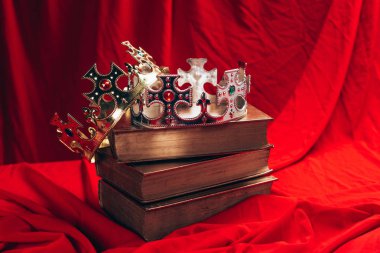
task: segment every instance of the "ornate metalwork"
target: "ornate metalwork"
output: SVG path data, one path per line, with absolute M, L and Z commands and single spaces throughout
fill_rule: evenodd
M 84 157 L 91 159 L 95 151 L 105 139 L 110 131 L 119 121 L 127 109 L 132 107 L 132 119 L 134 124 L 146 127 L 178 127 L 198 125 L 219 124 L 243 117 L 246 113 L 246 99 L 250 84 L 250 76 L 246 76 L 245 72 L 246 64 L 241 62 L 239 68 L 225 71 L 221 83 L 217 84 L 217 69 L 208 71 L 203 68 L 208 59 L 202 58 L 191 58 L 186 61 L 190 64 L 190 71 L 179 69 L 177 74 L 169 74 L 168 67 L 159 67 L 151 56 L 143 49 L 133 47 L 130 42 L 126 41 L 121 43 L 128 48 L 127 52 L 137 61 L 137 65 L 126 64 L 127 72 L 112 62 L 109 73 L 105 74 L 99 73 L 95 64 L 82 78 L 92 81 L 94 86 L 91 91 L 83 94 L 90 102 L 88 107 L 83 108 L 83 112 L 88 125 L 87 129 L 68 113 L 67 121 L 63 121 L 56 112 L 50 123 L 56 126 L 59 140 L 73 152 L 81 153 Z M 128 78 L 128 86 L 122 89 L 118 85 L 118 80 L 124 76 Z

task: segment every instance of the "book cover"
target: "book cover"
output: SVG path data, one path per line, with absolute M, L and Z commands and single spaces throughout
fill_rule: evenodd
M 233 121 L 223 124 L 202 126 L 204 127 L 194 126 L 174 128 L 175 127 L 152 129 L 140 128 L 133 126 L 126 127 L 122 123 L 120 127 L 116 126 L 111 132 L 109 137 L 110 143 L 114 157 L 120 161 L 127 162 L 134 162 L 173 159 L 191 157 L 230 154 L 249 150 L 262 148 L 268 144 L 267 137 L 267 125 L 273 119 L 253 106 L 248 105 L 248 112 L 246 116 L 238 121 Z

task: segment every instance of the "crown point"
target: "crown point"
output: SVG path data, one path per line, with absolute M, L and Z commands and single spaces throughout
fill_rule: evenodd
M 241 61 L 238 61 L 238 66 L 241 68 L 245 69 L 247 67 L 247 63 L 243 61 L 239 60 Z

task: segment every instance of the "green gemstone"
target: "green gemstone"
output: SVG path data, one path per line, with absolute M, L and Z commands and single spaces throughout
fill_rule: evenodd
M 233 85 L 231 86 L 230 86 L 229 90 L 229 94 L 232 95 L 235 93 L 235 86 Z

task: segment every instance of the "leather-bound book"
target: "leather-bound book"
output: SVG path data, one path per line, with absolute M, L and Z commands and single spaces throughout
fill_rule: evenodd
M 100 204 L 105 211 L 118 222 L 136 232 L 148 241 L 159 239 L 178 228 L 197 222 L 201 221 L 251 196 L 258 194 L 266 194 L 270 193 L 271 185 L 276 178 L 272 176 L 261 177 L 237 182 L 213 188 L 182 196 L 156 202 L 143 204 L 136 201 L 118 190 L 102 180 L 99 181 L 99 198 Z
M 271 122 L 272 118 L 251 105 L 248 105 L 248 112 L 246 116 L 240 120 L 217 125 L 180 127 L 153 129 L 141 128 L 119 124 L 112 130 L 109 138 L 113 154 L 117 160 L 125 162 L 132 162 L 174 159 L 180 158 L 217 155 L 236 153 L 249 150 L 262 148 L 268 144 L 266 135 L 268 123 Z
M 268 160 L 271 144 L 260 149 L 229 155 L 214 157 L 202 157 L 172 160 L 150 162 L 134 163 L 121 163 L 114 159 L 107 148 L 97 151 L 96 156 L 96 166 L 98 175 L 121 191 L 126 193 L 141 202 L 150 202 L 172 197 L 187 193 L 204 189 L 240 180 L 261 176 L 267 174 L 272 171 L 268 167 Z

